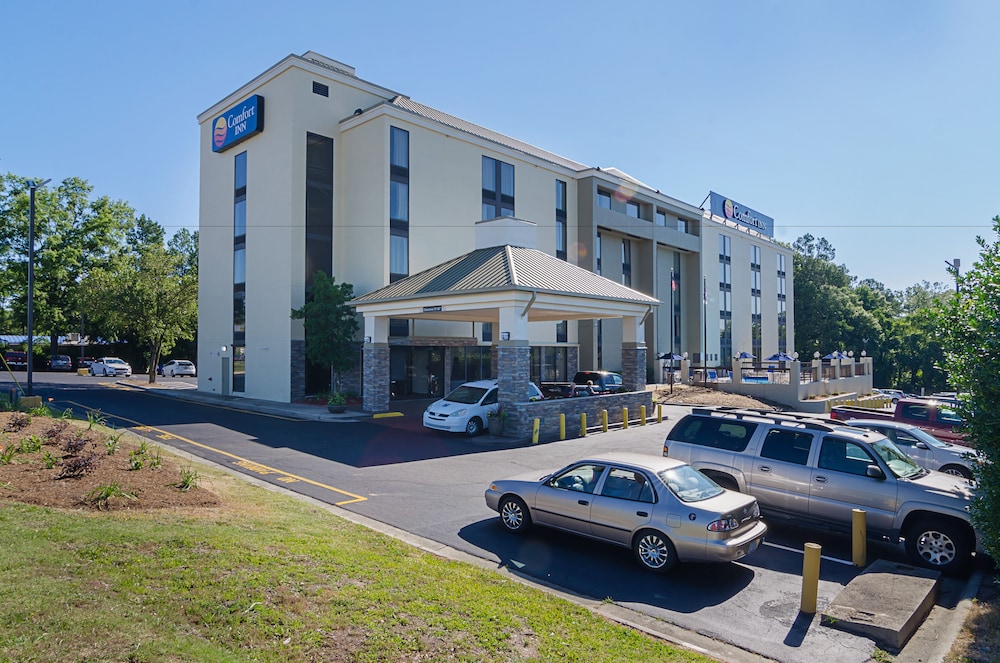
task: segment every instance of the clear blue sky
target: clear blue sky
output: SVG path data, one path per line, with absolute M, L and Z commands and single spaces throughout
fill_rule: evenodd
M 99 194 L 125 200 L 169 230 L 198 226 L 198 128 L 195 116 L 287 55 L 313 50 L 356 67 L 359 76 L 444 111 L 593 166 L 616 167 L 676 198 L 698 206 L 711 189 L 775 219 L 777 240 L 790 242 L 807 233 L 828 239 L 853 276 L 875 279 L 898 291 L 921 281 L 951 283 L 943 262 L 958 257 L 966 268 L 977 258 L 976 234 L 995 242 L 991 219 L 1000 213 L 998 110 L 1000 106 L 1000 2 L 982 1 L 686 2 L 513 1 L 502 3 L 367 0 L 363 2 L 86 2 L 6 2 L 0 46 L 0 171 L 43 179 L 85 178 Z

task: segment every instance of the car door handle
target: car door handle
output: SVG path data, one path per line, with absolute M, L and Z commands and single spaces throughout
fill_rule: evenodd
M 578 500 L 578 504 L 581 505 L 585 506 L 589 505 L 589 501 L 588 500 L 584 500 L 580 499 L 582 500 Z
M 636 514 L 637 516 L 642 517 L 647 517 L 649 516 L 648 512 L 642 511 L 637 511 Z
M 770 472 L 771 470 L 770 466 L 764 465 L 763 465 L 758 468 L 760 472 Z
M 828 482 L 828 478 L 824 476 L 817 476 L 814 478 L 817 483 L 826 483 Z

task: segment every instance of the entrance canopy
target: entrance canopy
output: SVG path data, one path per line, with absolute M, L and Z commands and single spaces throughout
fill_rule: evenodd
M 511 309 L 525 322 L 635 317 L 642 320 L 661 302 L 654 298 L 538 250 L 507 245 L 478 249 L 380 289 L 356 298 L 350 302 L 365 317 L 403 318 L 495 323 L 505 330 L 501 314 L 504 309 Z M 527 338 L 512 334 L 509 338 Z

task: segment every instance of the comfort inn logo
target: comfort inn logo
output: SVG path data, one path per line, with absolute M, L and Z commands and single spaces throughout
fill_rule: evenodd
M 264 126 L 263 122 L 264 98 L 259 95 L 253 95 L 230 109 L 215 119 L 212 125 L 212 147 L 214 152 L 221 152 L 263 131 Z

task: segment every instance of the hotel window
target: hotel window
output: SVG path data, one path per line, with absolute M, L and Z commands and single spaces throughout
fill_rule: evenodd
M 566 343 L 568 338 L 568 321 L 561 321 L 556 323 L 556 342 L 561 343 Z
M 622 284 L 631 287 L 632 283 L 631 250 L 631 241 L 627 239 L 622 239 Z
M 688 226 L 688 221 L 678 218 L 677 221 L 677 227 L 676 225 L 677 230 L 683 233 L 689 233 Z
M 608 193 L 599 191 L 597 194 L 597 202 L 599 208 L 611 209 L 611 195 Z
M 727 362 L 732 356 L 733 351 L 732 330 L 732 282 L 731 249 L 731 237 L 724 235 L 719 235 L 719 308 L 720 330 L 720 355 Z
M 787 351 L 787 305 L 786 288 L 785 255 L 779 254 L 777 257 L 777 297 L 778 319 L 778 351 Z
M 390 283 L 404 278 L 409 275 L 408 261 L 409 239 L 409 132 L 395 127 L 390 127 L 390 202 L 389 275 Z
M 666 214 L 662 211 L 656 209 L 654 220 L 654 225 L 659 226 L 666 227 Z
M 247 152 L 236 154 L 234 162 L 234 250 L 233 287 L 233 362 L 231 366 L 231 388 L 234 393 L 245 393 L 245 362 L 243 361 L 246 335 L 246 208 L 247 188 Z
M 602 238 L 600 233 L 597 233 L 596 238 L 595 254 L 596 258 L 596 274 L 601 275 L 602 273 Z
M 510 164 L 488 157 L 482 156 L 482 216 L 483 220 L 515 215 L 514 177 L 514 166 Z
M 482 342 L 492 342 L 493 338 L 493 322 L 484 322 L 481 326 L 481 338 Z
M 333 268 L 333 176 L 334 154 L 333 139 L 313 133 L 307 133 L 305 199 L 306 204 L 305 233 L 305 287 L 310 287 L 313 283 L 315 272 L 320 271 L 332 276 Z
M 626 212 L 627 216 L 638 219 L 640 216 L 640 206 L 638 202 L 630 201 L 626 201 Z
M 565 182 L 556 179 L 555 186 L 555 214 L 556 236 L 556 257 L 565 260 L 567 259 L 567 186 Z

